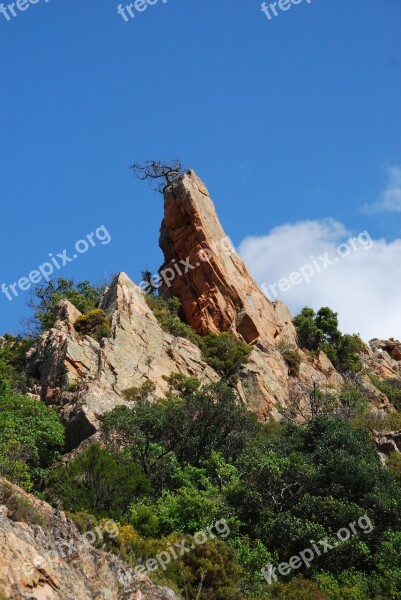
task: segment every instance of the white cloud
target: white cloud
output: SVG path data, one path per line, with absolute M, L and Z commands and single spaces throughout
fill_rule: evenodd
M 344 332 L 359 333 L 366 341 L 375 337 L 384 338 L 394 337 L 401 340 L 401 238 L 388 243 L 385 239 L 372 240 L 367 232 L 355 235 L 354 242 L 348 242 L 352 237 L 343 224 L 334 220 L 306 221 L 291 224 L 285 224 L 270 231 L 266 236 L 245 238 L 240 244 L 239 251 L 252 274 L 260 286 L 264 285 L 272 300 L 276 298 L 270 286 L 289 276 L 308 264 L 310 268 L 305 271 L 311 276 L 309 284 L 300 276 L 292 278 L 299 283 L 291 285 L 289 291 L 280 291 L 276 285 L 277 298 L 286 303 L 294 315 L 305 305 L 318 309 L 322 306 L 328 306 L 339 313 L 340 327 Z M 349 247 L 340 246 L 345 241 Z M 326 259 L 334 264 L 328 265 Z M 286 289 L 287 284 L 280 287 Z
M 387 186 L 377 201 L 372 204 L 368 204 L 363 207 L 363 211 L 368 213 L 387 212 L 401 212 L 401 166 L 396 166 L 388 168 L 388 177 Z

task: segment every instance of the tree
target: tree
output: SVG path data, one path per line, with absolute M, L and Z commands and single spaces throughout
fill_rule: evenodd
M 201 347 L 203 354 L 203 359 L 227 381 L 235 383 L 236 377 L 242 365 L 248 362 L 250 353 L 252 349 L 241 340 L 235 338 L 230 334 L 225 332 L 220 334 L 212 333 L 206 336 L 201 339 Z
M 150 492 L 150 485 L 148 480 L 141 472 L 138 466 L 131 461 L 127 461 L 122 454 L 113 454 L 94 442 L 83 452 L 70 462 L 53 470 L 50 476 L 46 492 L 50 498 L 61 500 L 64 509 L 72 511 L 92 511 L 98 514 L 105 511 L 119 515 L 127 510 L 130 504 L 142 495 Z
M 7 390 L 17 392 L 26 392 L 28 381 L 25 373 L 26 369 L 26 354 L 33 344 L 33 340 L 30 338 L 14 337 L 9 334 L 4 334 L 5 341 L 1 344 L 0 351 L 0 393 L 6 393 Z
M 297 332 L 299 344 L 302 348 L 312 351 L 317 351 L 322 340 L 322 331 L 316 326 L 316 314 L 314 310 L 305 306 L 299 315 L 294 318 L 294 323 Z
M 354 375 L 362 370 L 362 362 L 359 357 L 364 348 L 364 344 L 358 335 L 343 335 L 338 328 L 338 315 L 327 307 L 322 307 L 316 314 L 312 308 L 304 307 L 300 314 L 294 318 L 294 323 L 297 332 L 299 343 L 301 347 L 314 352 L 323 351 L 328 357 L 339 372 L 345 376 L 350 376 Z
M 142 181 L 149 180 L 152 182 L 151 187 L 153 190 L 163 194 L 165 188 L 175 183 L 180 180 L 185 171 L 180 161 L 178 160 L 165 162 L 148 160 L 143 164 L 135 163 L 131 166 L 137 178 Z
M 85 281 L 75 284 L 73 280 L 59 278 L 55 280 L 51 280 L 45 284 L 36 286 L 27 305 L 34 311 L 33 317 L 24 320 L 24 324 L 30 335 L 36 337 L 53 326 L 55 322 L 57 306 L 60 301 L 64 299 L 69 301 L 84 314 L 96 308 L 102 291 L 101 286 L 93 286 L 87 281 Z
M 207 385 L 178 398 L 171 396 L 163 402 L 155 404 L 141 399 L 136 406 L 131 409 L 123 406 L 117 408 L 102 417 L 103 429 L 110 441 L 118 446 L 130 446 L 133 458 L 150 478 L 169 454 L 174 452 L 180 462 L 186 462 L 198 466 L 203 460 L 207 460 L 213 450 L 221 452 L 226 459 L 238 456 L 248 439 L 259 427 L 254 415 L 248 412 L 238 399 L 233 389 L 220 382 Z
M 48 467 L 58 455 L 64 444 L 64 428 L 56 412 L 52 409 L 46 406 L 43 402 L 22 396 L 14 396 L 7 394 L 0 398 L 0 446 L 6 444 L 11 441 L 18 442 L 24 447 L 24 460 L 31 467 Z M 9 443 L 5 455 L 9 456 L 10 447 Z

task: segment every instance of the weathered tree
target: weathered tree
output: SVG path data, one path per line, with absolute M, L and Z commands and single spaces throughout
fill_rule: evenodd
M 165 188 L 177 182 L 186 171 L 179 160 L 163 162 L 147 160 L 144 164 L 135 163 L 131 166 L 137 178 L 142 181 L 147 180 L 151 182 L 150 188 L 163 194 Z

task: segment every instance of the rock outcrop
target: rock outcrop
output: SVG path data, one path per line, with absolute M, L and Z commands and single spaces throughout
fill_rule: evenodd
M 176 594 L 168 588 L 156 586 L 146 577 L 134 576 L 129 566 L 112 554 L 106 553 L 91 546 L 64 513 L 53 509 L 49 505 L 26 493 L 19 488 L 0 478 L 0 597 L 10 600 L 178 600 Z
M 217 374 L 203 362 L 199 348 L 183 338 L 178 338 L 164 332 L 146 303 L 143 292 L 122 272 L 115 279 L 101 300 L 101 307 L 111 318 L 112 337 L 102 339 L 100 344 L 90 336 L 81 336 L 75 331 L 74 323 L 81 313 L 67 301 L 60 302 L 56 323 L 53 328 L 41 336 L 40 340 L 28 358 L 28 375 L 38 379 L 42 390 L 42 399 L 49 404 L 56 405 L 67 425 L 67 440 L 69 450 L 77 447 L 81 441 L 95 433 L 98 429 L 100 416 L 119 405 L 128 404 L 121 393 L 126 389 L 140 386 L 148 380 L 156 385 L 154 393 L 155 398 L 164 396 L 169 386 L 163 377 L 175 372 L 197 377 L 206 384 L 218 379 Z
M 243 261 L 235 251 L 220 224 L 212 201 L 204 184 L 193 171 L 188 171 L 176 185 L 165 188 L 165 212 L 159 243 L 166 259 L 160 270 L 163 293 L 168 296 L 177 296 L 181 301 L 186 320 L 196 332 L 202 335 L 212 332 L 228 331 L 240 337 L 248 344 L 260 343 L 264 346 L 270 346 L 281 340 L 296 345 L 296 337 L 291 315 L 285 305 L 280 302 L 271 303 L 260 289 L 249 273 Z
M 296 400 L 296 404 L 308 403 L 308 393 L 314 385 L 333 393 L 342 388 L 343 380 L 323 352 L 315 359 L 299 349 L 291 315 L 284 304 L 270 301 L 258 287 L 222 229 L 206 187 L 191 170 L 165 190 L 165 215 L 161 229 L 160 242 L 165 258 L 160 274 L 163 294 L 181 299 L 185 321 L 200 335 L 227 331 L 253 346 L 249 362 L 240 371 L 237 390 L 243 402 L 263 420 L 281 417 L 281 412 Z M 129 404 L 124 398 L 123 391 L 149 381 L 155 384 L 154 399 L 163 397 L 169 388 L 165 378 L 174 372 L 197 377 L 205 384 L 218 380 L 218 375 L 203 361 L 200 349 L 188 340 L 168 334 L 163 330 L 147 303 L 143 292 L 123 272 L 114 279 L 99 305 L 110 317 L 112 337 L 102 339 L 101 344 L 89 336 L 78 335 L 73 325 L 81 313 L 67 301 L 60 302 L 55 326 L 43 335 L 29 356 L 28 375 L 39 379 L 42 398 L 49 404 L 56 405 L 67 425 L 68 450 L 72 450 L 99 430 L 99 418 L 118 405 Z M 400 372 L 401 362 L 397 362 L 400 344 L 391 340 L 373 346 L 367 359 L 376 365 L 381 364 L 382 376 Z M 388 409 L 388 401 L 365 376 L 364 381 L 367 395 L 377 409 Z M 301 360 L 299 377 L 291 377 L 282 352 L 289 349 L 298 353 Z
M 391 338 L 388 340 L 384 340 L 374 339 L 370 341 L 370 349 L 366 358 L 367 367 L 380 379 L 385 380 L 383 379 L 401 378 L 401 342 L 400 342 Z

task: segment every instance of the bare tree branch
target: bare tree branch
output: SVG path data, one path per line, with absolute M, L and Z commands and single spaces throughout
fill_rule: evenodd
M 179 181 L 185 172 L 184 168 L 179 160 L 165 162 L 148 160 L 144 164 L 136 163 L 132 164 L 130 168 L 134 171 L 136 177 L 142 181 L 149 180 L 157 183 L 149 187 L 155 191 L 162 193 L 164 192 L 165 188 Z

